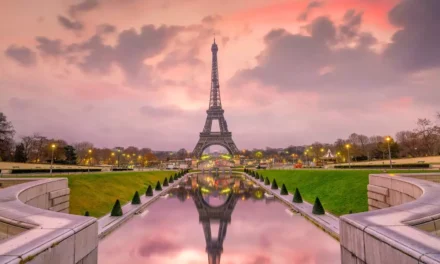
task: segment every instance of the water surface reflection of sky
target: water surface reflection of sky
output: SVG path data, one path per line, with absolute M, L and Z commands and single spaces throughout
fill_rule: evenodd
M 231 222 L 227 227 L 227 231 L 223 246 L 220 264 L 288 264 L 299 263 L 303 264 L 340 263 L 339 243 L 328 235 L 300 216 L 287 213 L 284 205 L 278 202 L 272 202 L 268 203 L 264 200 L 243 200 L 239 199 L 232 214 Z M 193 200 L 190 196 L 184 203 L 175 198 L 160 199 L 147 208 L 148 213 L 143 216 L 136 216 L 100 242 L 99 247 L 99 264 L 111 263 L 118 264 L 126 263 L 135 264 L 145 263 L 176 264 L 208 264 L 208 255 L 206 251 L 206 244 L 202 225 L 199 221 L 199 215 Z M 212 236 L 217 237 L 217 231 L 212 229 L 218 228 L 218 224 L 211 224 Z

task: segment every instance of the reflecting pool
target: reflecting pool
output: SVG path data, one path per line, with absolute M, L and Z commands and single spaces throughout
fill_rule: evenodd
M 240 176 L 216 176 L 200 174 L 192 176 L 170 191 L 169 195 L 161 198 L 148 207 L 144 212 L 134 217 L 102 240 L 99 245 L 99 264 L 116 263 L 125 263 L 136 264 L 140 263 L 187 264 L 223 263 L 228 264 L 286 264 L 299 263 L 303 264 L 326 263 L 340 263 L 340 255 L 339 242 L 334 239 L 301 216 L 294 213 L 287 207 L 276 199 L 266 199 L 263 190 Z

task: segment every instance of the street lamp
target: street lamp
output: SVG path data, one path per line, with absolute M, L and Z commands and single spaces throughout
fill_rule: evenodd
M 305 151 L 304 153 L 306 157 L 306 163 L 308 166 L 308 151 Z
M 138 155 L 138 157 L 139 161 L 140 159 L 139 164 L 141 170 L 142 172 L 142 155 Z
M 118 151 L 118 163 L 117 164 L 119 169 L 120 165 L 120 154 L 121 150 L 119 148 Z
M 54 152 L 56 146 L 57 145 L 53 144 L 51 146 L 52 151 L 51 154 L 51 159 L 50 174 L 52 175 L 53 164 Z
M 89 156 L 89 161 L 88 172 L 90 172 L 90 169 L 92 157 L 91 155 L 92 151 L 91 149 L 88 150 Z
M 392 161 L 390 147 L 390 143 L 391 139 L 388 135 L 388 137 L 386 137 L 386 139 L 388 146 L 389 158 L 390 164 L 390 168 L 392 168 Z
M 346 144 L 348 160 L 349 164 L 349 168 L 351 168 L 351 161 L 349 149 L 350 149 L 350 144 Z

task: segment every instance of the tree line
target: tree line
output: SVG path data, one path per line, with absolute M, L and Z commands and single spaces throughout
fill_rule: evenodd
M 107 148 L 98 148 L 89 142 L 80 142 L 69 144 L 63 139 L 48 138 L 37 133 L 27 136 L 22 136 L 18 141 L 14 141 L 15 130 L 4 114 L 0 112 L 0 161 L 7 161 L 41 163 L 49 163 L 53 157 L 55 163 L 64 164 L 95 165 L 133 165 L 152 166 L 161 161 L 174 160 L 181 160 L 191 157 L 191 153 L 182 148 L 175 152 L 165 151 L 153 151 L 149 148 L 138 148 L 134 146 Z M 336 157 L 338 162 L 348 161 L 348 153 L 350 153 L 350 159 L 354 161 L 385 159 L 388 157 L 388 143 L 390 147 L 392 158 L 417 157 L 440 155 L 440 127 L 430 120 L 425 118 L 421 118 L 417 120 L 415 129 L 397 132 L 395 136 L 382 136 L 378 135 L 368 136 L 362 134 L 352 133 L 345 139 L 338 138 L 334 143 L 326 143 L 316 142 L 307 146 L 291 146 L 284 148 L 271 148 L 247 150 L 242 150 L 240 154 L 243 158 L 252 159 L 273 158 L 276 162 L 287 161 L 292 161 L 300 159 L 312 159 L 322 157 L 329 148 Z M 435 118 L 440 122 L 440 112 Z M 385 141 L 386 137 L 390 137 L 390 141 Z M 349 151 L 346 149 L 349 144 Z

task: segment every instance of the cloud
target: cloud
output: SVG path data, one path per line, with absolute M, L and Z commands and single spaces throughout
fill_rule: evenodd
M 100 34 L 98 35 L 105 34 L 114 33 L 116 30 L 116 26 L 109 24 L 101 24 L 96 27 L 96 34 Z
M 167 54 L 164 59 L 157 64 L 158 69 L 163 70 L 167 70 L 175 67 L 181 65 L 187 65 L 192 67 L 203 66 L 204 66 L 204 64 L 201 60 L 197 58 L 199 51 L 198 49 L 193 47 L 188 51 L 183 50 L 181 49 L 175 50 Z
M 223 18 L 219 15 L 215 15 L 211 16 L 207 16 L 202 19 L 202 23 L 205 24 L 212 25 L 221 21 L 222 19 Z
M 417 71 L 440 66 L 440 37 L 438 24 L 440 24 L 440 1 L 434 0 L 405 0 L 396 5 L 388 14 L 390 23 L 396 27 L 401 28 L 392 37 L 392 42 L 385 51 L 385 56 L 393 65 L 406 71 Z
M 172 38 L 183 29 L 183 27 L 173 26 L 164 26 L 156 27 L 152 25 L 146 25 L 141 28 L 139 33 L 132 29 L 122 31 L 119 35 L 118 39 L 118 43 L 114 49 L 115 61 L 125 73 L 127 75 L 131 77 L 136 76 L 140 71 L 142 69 L 143 61 L 156 55 L 162 52 L 168 44 L 171 38 Z
M 22 46 L 20 47 L 15 45 L 11 45 L 4 52 L 6 56 L 14 60 L 19 64 L 22 66 L 27 67 L 36 65 L 37 60 L 36 59 L 36 53 L 30 49 L 26 47 Z
M 95 35 L 85 42 L 78 44 L 73 44 L 68 46 L 67 50 L 70 54 L 71 52 L 84 51 L 90 52 L 80 61 L 76 63 L 79 68 L 84 72 L 89 73 L 94 73 L 105 74 L 109 73 L 114 59 L 114 50 L 112 46 L 104 44 L 102 37 L 98 35 Z
M 257 66 L 239 71 L 230 81 L 230 85 L 243 85 L 255 81 L 265 86 L 273 87 L 283 92 L 314 92 L 322 94 L 343 93 L 356 91 L 368 92 L 377 91 L 392 85 L 399 85 L 403 80 L 399 72 L 383 62 L 381 55 L 368 48 L 375 43 L 376 39 L 371 34 L 357 30 L 348 30 L 356 35 L 350 35 L 355 46 L 346 46 L 341 39 L 345 39 L 341 35 L 346 36 L 348 31 L 343 32 L 328 17 L 317 17 L 306 27 L 310 36 L 299 34 L 292 34 L 283 29 L 274 29 L 265 36 L 266 47 L 257 57 Z M 355 15 L 350 14 L 343 23 L 353 25 L 352 29 L 359 26 L 353 22 Z M 342 102 L 345 98 L 339 97 L 341 102 Z
M 76 14 L 82 12 L 86 12 L 95 9 L 99 6 L 99 4 L 98 0 L 84 0 L 84 1 L 75 5 L 71 5 L 69 8 L 69 14 L 73 17 L 75 17 Z
M 311 36 L 321 42 L 330 42 L 330 43 L 334 41 L 336 36 L 336 29 L 332 21 L 327 17 L 319 17 L 313 21 L 307 28 L 308 31 Z
M 350 41 L 357 36 L 358 36 L 359 30 L 362 23 L 363 12 L 358 12 L 358 13 L 353 9 L 349 9 L 345 14 L 343 18 L 343 22 L 342 25 L 340 25 L 339 29 L 341 38 L 346 41 Z
M 305 11 L 299 14 L 299 16 L 297 18 L 298 21 L 305 21 L 307 20 L 309 15 L 312 10 L 320 7 L 323 6 L 324 3 L 319 1 L 311 1 L 307 6 Z
M 66 49 L 66 56 L 72 61 L 71 54 L 80 54 L 84 52 L 87 54 L 81 59 L 77 60 L 76 64 L 83 72 L 88 73 L 109 74 L 113 65 L 117 65 L 121 69 L 125 76 L 126 84 L 136 87 L 142 86 L 147 87 L 152 84 L 154 78 L 152 65 L 145 64 L 145 60 L 158 55 L 167 47 L 171 39 L 172 39 L 185 28 L 177 26 L 164 26 L 156 27 L 152 25 L 144 25 L 139 32 L 134 29 L 123 30 L 118 36 L 115 46 L 105 44 L 102 35 L 96 34 L 86 41 L 81 43 L 76 43 L 69 45 Z M 105 28 L 110 29 L 110 27 Z
M 36 47 L 41 53 L 42 55 L 51 56 L 59 56 L 63 54 L 63 49 L 61 40 L 57 39 L 55 40 L 47 39 L 49 38 L 38 36 L 40 37 L 36 37 L 36 42 L 37 40 L 38 44 Z
M 66 29 L 74 31 L 81 31 L 84 27 L 84 26 L 81 22 L 77 21 L 73 21 L 63 16 L 58 16 L 58 20 L 59 24 L 65 28 Z

